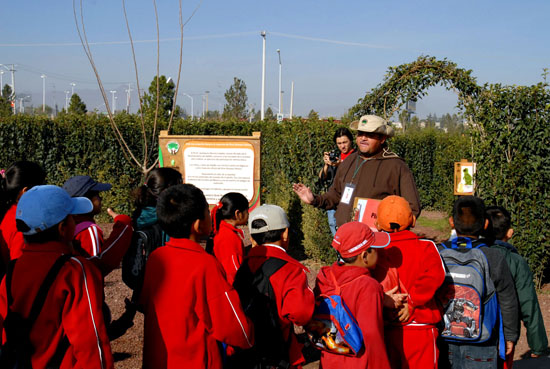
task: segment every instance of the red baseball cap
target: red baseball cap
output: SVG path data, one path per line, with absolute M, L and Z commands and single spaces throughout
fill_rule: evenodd
M 389 245 L 390 241 L 390 234 L 383 232 L 374 232 L 366 224 L 359 222 L 350 222 L 339 227 L 332 242 L 332 247 L 344 258 L 352 257 L 357 255 L 371 247 L 374 248 L 383 248 Z

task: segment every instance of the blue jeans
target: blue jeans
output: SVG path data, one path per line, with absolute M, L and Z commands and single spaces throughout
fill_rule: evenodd
M 490 344 L 459 344 L 447 343 L 440 346 L 440 363 L 439 367 L 443 369 L 447 368 L 458 369 L 497 369 L 498 348 L 494 343 Z M 446 357 L 448 352 L 448 359 Z
M 327 210 L 327 215 L 329 227 L 333 236 L 335 235 L 336 231 L 336 223 L 335 214 L 336 210 Z

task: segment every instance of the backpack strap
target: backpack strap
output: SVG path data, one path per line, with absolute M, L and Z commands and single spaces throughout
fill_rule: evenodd
M 466 244 L 465 248 L 470 249 L 472 249 L 472 241 L 470 238 L 466 237 L 455 237 L 451 242 L 451 248 L 453 249 L 457 249 L 459 248 L 458 244 L 460 240 L 461 244 L 462 242 L 466 243 Z
M 270 277 L 278 271 L 282 267 L 288 262 L 285 260 L 273 257 L 269 257 L 262 265 L 254 274 L 254 279 L 261 277 L 262 279 L 258 285 L 258 287 L 262 292 L 267 290 L 271 299 L 274 299 L 274 297 L 270 281 Z
M 38 316 L 41 311 L 48 293 L 59 272 L 61 268 L 72 256 L 68 254 L 63 254 L 58 258 L 50 269 L 43 282 L 36 296 L 31 309 L 28 319 L 30 328 L 33 325 Z

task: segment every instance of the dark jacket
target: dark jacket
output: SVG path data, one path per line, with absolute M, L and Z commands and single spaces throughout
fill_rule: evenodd
M 420 202 L 413 175 L 404 161 L 395 154 L 388 152 L 381 152 L 372 158 L 362 159 L 357 152 L 351 155 L 339 165 L 333 184 L 325 194 L 315 196 L 312 206 L 328 209 L 336 209 L 335 217 L 338 226 L 350 221 L 355 197 L 382 199 L 390 195 L 396 195 L 404 197 L 409 202 L 414 215 L 418 217 L 420 213 Z M 352 183 L 356 185 L 354 192 L 349 204 L 339 204 L 342 194 L 347 183 Z
M 502 252 L 507 263 L 514 281 L 519 302 L 520 318 L 525 325 L 528 344 L 534 354 L 541 355 L 548 346 L 548 342 L 542 314 L 540 308 L 533 280 L 533 276 L 528 264 L 526 261 L 511 244 L 497 240 L 491 248 L 495 248 Z
M 519 335 L 519 311 L 516 292 L 513 279 L 507 264 L 501 252 L 495 248 L 487 247 L 480 248 L 487 258 L 489 266 L 489 273 L 495 287 L 502 315 L 503 323 L 504 336 L 507 341 L 517 342 Z M 472 239 L 472 246 L 475 247 L 484 240 Z M 452 241 L 450 240 L 444 243 L 450 247 Z M 458 243 L 459 246 L 464 246 L 464 244 Z M 437 247 L 441 250 L 442 246 L 440 245 Z

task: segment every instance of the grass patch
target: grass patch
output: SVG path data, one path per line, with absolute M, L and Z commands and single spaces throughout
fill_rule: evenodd
M 435 219 L 429 218 L 425 218 L 421 216 L 417 221 L 417 225 L 434 229 L 441 232 L 449 233 L 451 232 L 451 228 L 450 226 L 447 218 Z

